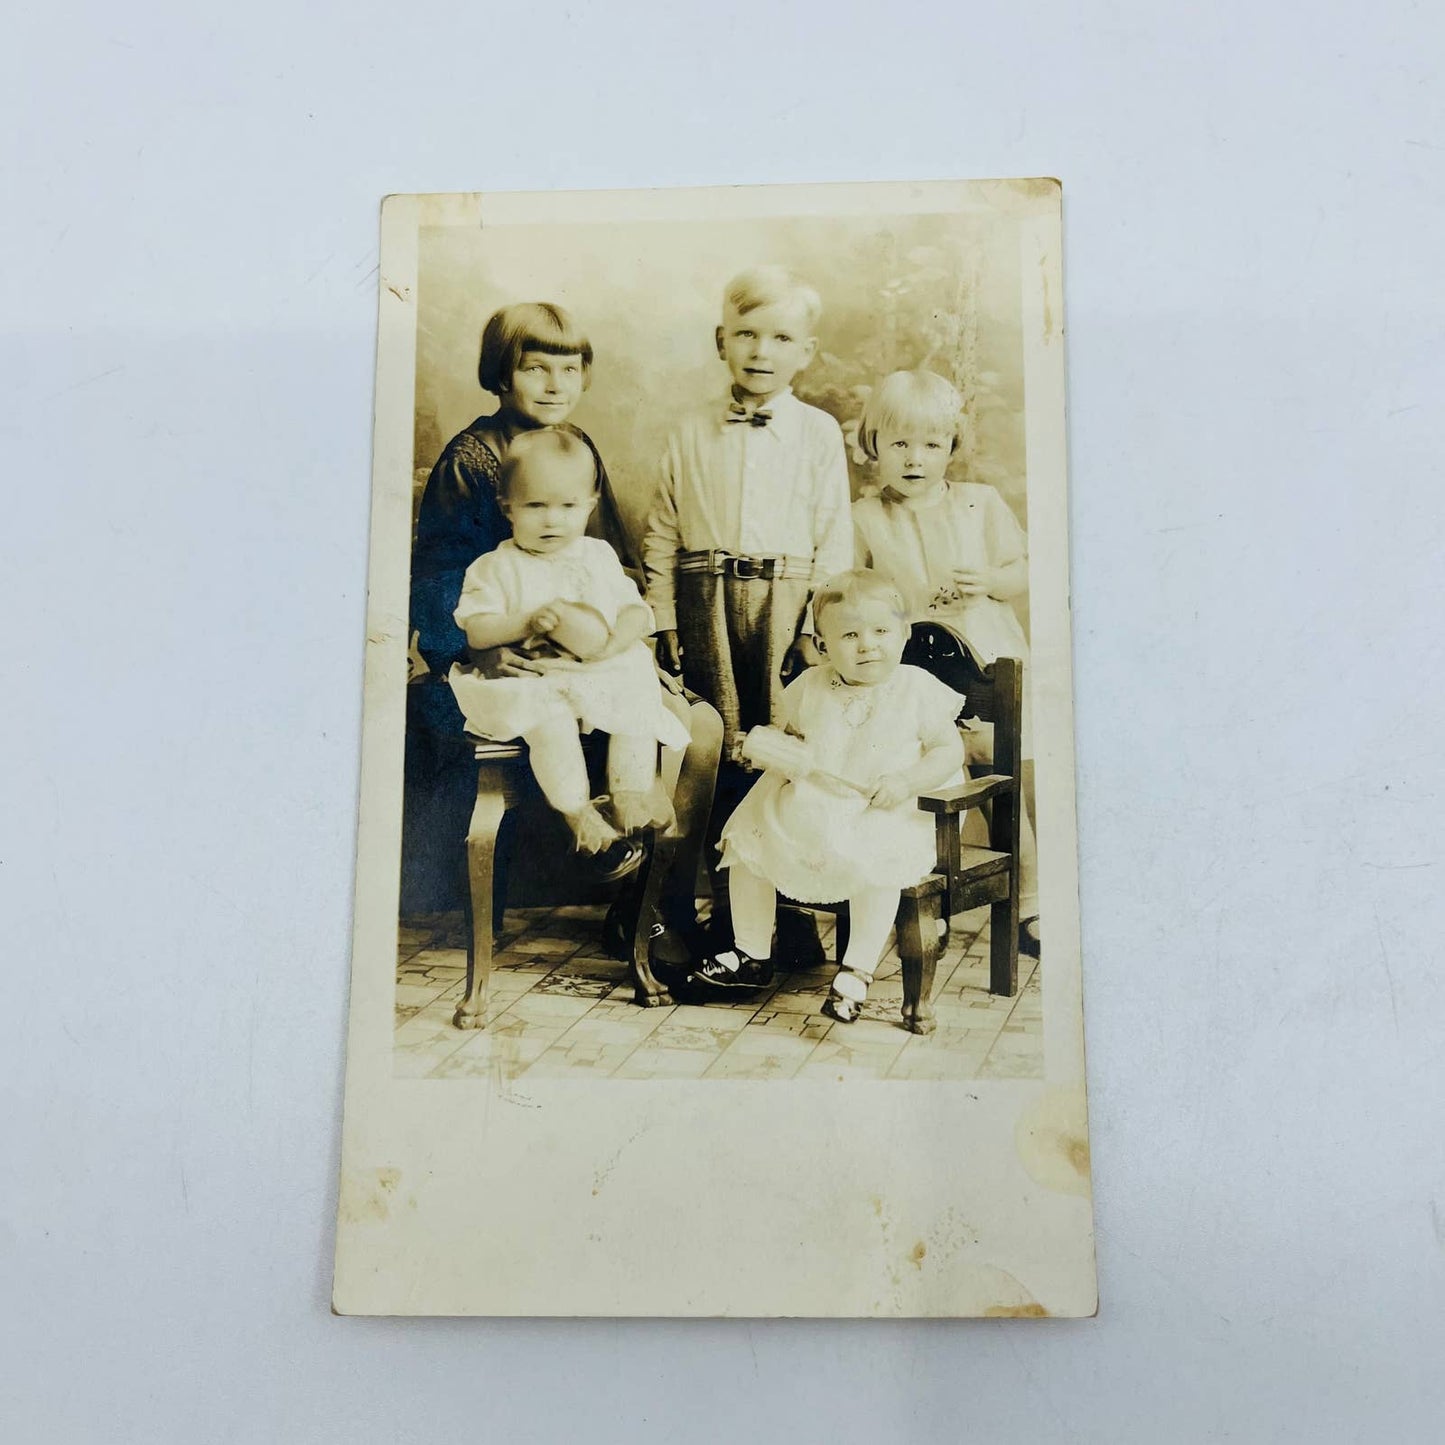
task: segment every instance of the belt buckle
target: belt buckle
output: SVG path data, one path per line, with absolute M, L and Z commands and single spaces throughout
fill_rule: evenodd
M 776 559 L 769 557 L 732 556 L 728 563 L 733 577 L 740 580 L 771 580 L 774 575 Z

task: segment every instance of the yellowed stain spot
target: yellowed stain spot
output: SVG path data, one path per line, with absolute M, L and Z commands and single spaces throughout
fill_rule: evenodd
M 1035 1300 L 1023 1304 L 1013 1305 L 995 1305 L 987 1307 L 984 1312 L 986 1318 L 1049 1318 L 1049 1311 Z
M 343 1176 L 339 1210 L 341 1218 L 348 1223 L 384 1222 L 389 1217 L 396 1193 L 402 1177 L 400 1170 L 392 1166 Z M 415 1209 L 415 1199 L 407 1201 Z
M 921 1268 L 924 1259 L 927 1253 L 927 1248 L 925 1243 L 920 1240 L 913 1247 L 909 1254 L 910 1262 L 917 1268 Z
M 1090 1197 L 1090 1158 L 1085 1100 L 1081 1090 L 1052 1089 L 1039 1096 L 1020 1116 L 1015 1125 L 1015 1147 L 1020 1162 L 1034 1182 L 1052 1191 Z

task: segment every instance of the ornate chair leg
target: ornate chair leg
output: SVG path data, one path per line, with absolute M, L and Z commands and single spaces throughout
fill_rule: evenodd
M 938 926 L 941 917 L 940 900 L 944 885 L 940 878 L 939 886 L 922 893 L 907 893 L 901 900 L 897 926 L 898 949 L 902 966 L 904 997 L 902 1011 L 904 1024 L 912 1034 L 928 1034 L 935 1030 L 935 1021 L 932 994 L 940 944 Z
M 634 1001 L 639 1007 L 670 1005 L 674 1000 L 652 972 L 650 961 L 651 929 L 659 916 L 658 901 L 675 857 L 675 841 L 658 837 L 657 830 L 651 830 L 646 837 L 647 854 L 641 866 L 625 886 L 629 889 L 622 901 L 625 936 L 628 941 L 628 964 L 634 987 Z
M 492 967 L 495 925 L 493 890 L 498 832 L 509 805 L 506 788 L 484 767 L 479 773 L 477 796 L 469 826 L 466 842 L 471 921 L 468 943 L 466 994 L 454 1012 L 453 1025 L 461 1029 L 483 1028 L 486 987 Z

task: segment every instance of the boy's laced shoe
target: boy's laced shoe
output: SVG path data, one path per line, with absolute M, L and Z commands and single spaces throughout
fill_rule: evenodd
M 773 980 L 773 965 L 770 959 L 757 959 L 735 947 L 711 956 L 687 976 L 686 984 L 722 990 L 750 990 L 768 986 Z

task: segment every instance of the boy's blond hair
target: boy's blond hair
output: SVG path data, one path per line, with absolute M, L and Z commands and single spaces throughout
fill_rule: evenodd
M 816 327 L 822 311 L 822 303 L 817 291 L 782 265 L 763 265 L 745 270 L 732 278 L 724 289 L 724 310 L 741 316 L 766 305 L 795 303 L 803 310 L 809 331 Z

